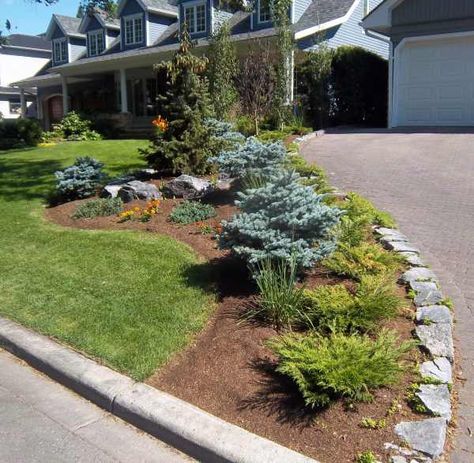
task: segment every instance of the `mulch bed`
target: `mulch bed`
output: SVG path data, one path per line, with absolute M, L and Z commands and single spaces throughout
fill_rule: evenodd
M 202 270 L 211 273 L 215 279 L 219 295 L 219 306 L 203 331 L 194 342 L 148 379 L 147 383 L 195 405 L 215 415 L 255 433 L 310 456 L 324 463 L 353 462 L 356 454 L 370 449 L 385 461 L 388 455 L 383 448 L 384 442 L 394 442 L 393 426 L 402 420 L 418 419 L 405 403 L 404 396 L 414 376 L 409 371 L 396 387 L 377 390 L 373 403 L 361 403 L 349 409 L 341 400 L 325 409 L 313 411 L 306 409 L 294 385 L 289 380 L 275 373 L 275 358 L 264 345 L 264 341 L 278 334 L 272 327 L 243 319 L 242 314 L 255 296 L 255 288 L 249 280 L 245 269 L 226 252 L 217 249 L 217 242 L 209 235 L 204 235 L 195 224 L 183 226 L 170 223 L 167 216 L 179 201 L 169 199 L 162 202 L 161 212 L 146 223 L 131 221 L 119 223 L 117 217 L 74 220 L 70 217 L 81 200 L 46 209 L 45 215 L 49 220 L 64 226 L 86 229 L 129 229 L 146 231 L 168 235 L 189 245 L 203 258 Z M 204 222 L 214 227 L 235 213 L 233 192 L 219 194 L 209 200 L 216 207 L 217 217 Z M 329 274 L 323 268 L 315 268 L 304 282 L 309 287 L 344 281 Z M 412 339 L 413 322 L 407 317 L 401 316 L 385 324 L 397 331 L 402 339 Z M 387 428 L 376 430 L 361 428 L 360 423 L 363 418 L 387 419 Z M 402 408 L 394 416 L 386 417 L 393 400 L 397 400 Z M 136 205 L 145 206 L 144 200 L 126 204 L 126 210 Z M 404 289 L 400 287 L 400 294 L 404 294 Z

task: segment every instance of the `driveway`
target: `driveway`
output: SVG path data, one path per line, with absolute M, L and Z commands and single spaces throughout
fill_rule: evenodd
M 472 463 L 474 459 L 474 418 L 474 176 L 474 134 L 447 130 L 435 132 L 428 130 L 418 133 L 375 130 L 371 131 L 336 132 L 311 140 L 302 147 L 302 153 L 307 160 L 318 163 L 325 168 L 335 186 L 347 191 L 357 191 L 371 199 L 378 207 L 389 211 L 393 214 L 401 229 L 422 252 L 424 260 L 434 269 L 441 281 L 443 291 L 454 300 L 456 318 L 455 335 L 458 351 L 458 385 L 460 405 L 457 432 L 454 440 L 455 448 L 451 456 L 454 463 Z

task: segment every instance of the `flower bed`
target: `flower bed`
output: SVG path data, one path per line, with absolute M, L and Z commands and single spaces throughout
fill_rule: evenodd
M 169 235 L 189 245 L 205 260 L 185 276 L 192 286 L 198 274 L 210 274 L 219 292 L 219 307 L 205 329 L 192 345 L 147 380 L 149 384 L 173 394 L 229 421 L 324 462 L 351 462 L 359 454 L 372 450 L 379 458 L 388 458 L 389 451 L 383 447 L 385 443 L 394 441 L 393 427 L 401 420 L 412 420 L 418 418 L 406 399 L 407 392 L 417 379 L 414 369 L 418 356 L 416 351 L 402 355 L 404 359 L 401 375 L 395 375 L 386 387 L 375 387 L 366 395 L 363 385 L 360 394 L 345 397 L 329 390 L 326 401 L 307 402 L 292 380 L 279 365 L 283 357 L 273 341 L 286 333 L 286 328 L 268 322 L 264 317 L 249 317 L 249 308 L 259 304 L 258 290 L 245 265 L 233 257 L 230 250 L 219 249 L 217 237 L 222 231 L 221 222 L 231 220 L 238 210 L 234 203 L 237 193 L 235 188 L 229 191 L 217 191 L 201 201 L 215 210 L 214 217 L 187 224 L 175 223 L 169 219 L 176 207 L 186 202 L 182 199 L 163 199 L 154 203 L 153 214 L 147 214 L 147 220 L 141 220 L 142 213 L 150 210 L 150 202 L 137 200 L 124 206 L 136 220 L 123 220 L 123 214 L 84 219 L 72 218 L 78 205 L 90 200 L 74 201 L 48 209 L 46 213 L 49 219 L 62 225 L 90 229 L 129 229 Z M 305 271 L 297 286 L 310 292 L 319 288 L 342 288 L 353 302 L 355 312 L 364 277 L 351 270 L 346 276 L 330 259 L 327 264 L 321 261 Z M 358 322 L 368 334 L 367 343 L 371 343 L 380 327 L 396 332 L 398 345 L 412 339 L 414 309 L 410 300 L 406 299 L 403 287 L 396 286 L 394 295 L 403 303 L 390 311 L 392 316 L 374 321 L 374 332 L 367 328 L 372 322 L 364 320 Z M 397 260 L 381 252 L 372 234 L 359 236 L 355 232 L 355 224 L 345 219 L 342 231 L 354 240 L 349 249 L 361 249 L 364 256 L 365 246 L 374 248 L 386 258 Z M 359 204 L 357 198 L 351 201 L 338 199 L 335 204 L 350 211 L 346 217 L 351 217 L 350 207 L 354 207 L 367 226 L 382 219 L 366 204 Z M 340 248 L 337 263 L 348 268 L 344 252 Z M 321 171 L 309 169 L 306 183 Z M 308 330 L 297 322 L 294 329 L 301 334 Z M 149 181 L 160 188 L 165 180 L 156 179 Z M 403 269 L 401 265 L 392 278 L 393 284 Z M 382 259 L 374 269 L 391 263 Z M 332 326 L 329 322 L 323 333 L 329 333 Z M 351 255 L 351 263 L 359 257 Z M 370 344 L 362 349 L 371 350 Z M 390 353 L 394 346 L 388 345 Z

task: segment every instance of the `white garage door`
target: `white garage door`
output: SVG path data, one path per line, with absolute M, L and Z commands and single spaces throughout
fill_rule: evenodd
M 442 37 L 423 41 L 409 41 L 400 45 L 395 57 L 394 94 L 394 104 L 393 125 L 402 126 L 474 126 L 474 35 L 453 38 Z

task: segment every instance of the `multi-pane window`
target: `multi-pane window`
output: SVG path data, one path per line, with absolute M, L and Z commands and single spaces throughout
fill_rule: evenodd
M 53 41 L 53 53 L 54 61 L 55 63 L 59 63 L 67 61 L 67 43 L 66 39 L 58 39 Z
M 88 38 L 89 56 L 96 56 L 102 53 L 105 49 L 104 31 L 100 30 L 101 31 L 88 32 Z
M 142 15 L 138 16 L 132 17 L 127 17 L 124 19 L 125 31 L 125 44 L 129 45 L 142 43 L 143 39 L 143 16 Z
M 10 99 L 9 102 L 9 110 L 10 114 L 20 114 L 21 112 L 21 104 L 20 99 Z
M 206 30 L 206 4 L 198 4 L 185 7 L 184 10 L 185 21 L 189 30 L 190 34 L 205 32 Z
M 267 22 L 271 20 L 271 7 L 270 0 L 258 0 L 258 19 L 260 23 Z

